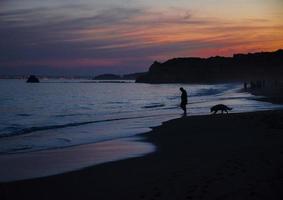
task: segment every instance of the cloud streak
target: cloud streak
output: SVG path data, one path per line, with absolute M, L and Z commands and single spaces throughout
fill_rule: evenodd
M 218 54 L 227 55 L 238 52 L 262 50 L 273 50 L 283 46 L 283 24 L 264 18 L 255 18 L 240 20 L 222 19 L 214 17 L 204 17 L 189 9 L 150 9 L 146 7 L 123 7 L 91 8 L 87 6 L 69 5 L 65 7 L 52 8 L 48 7 L 14 10 L 0 10 L 0 36 L 1 40 L 0 53 L 0 72 L 7 72 L 10 65 L 14 67 L 22 65 L 34 66 L 77 67 L 85 67 L 89 69 L 108 68 L 114 69 L 123 66 L 126 71 L 137 71 L 145 70 L 154 59 L 163 60 L 178 56 L 210 56 Z

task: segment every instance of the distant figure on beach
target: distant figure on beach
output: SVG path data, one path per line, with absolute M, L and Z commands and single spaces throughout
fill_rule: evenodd
M 247 91 L 247 82 L 244 82 L 244 91 Z
M 181 97 L 181 102 L 180 106 L 184 112 L 184 116 L 185 114 L 186 116 L 187 112 L 186 106 L 188 102 L 187 99 L 187 93 L 185 89 L 181 87 L 180 90 L 182 92 Z

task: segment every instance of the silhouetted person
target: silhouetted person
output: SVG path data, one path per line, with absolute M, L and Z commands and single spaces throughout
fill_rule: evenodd
M 250 89 L 254 89 L 256 86 L 256 85 L 252 80 L 250 83 Z
M 181 87 L 180 90 L 182 92 L 181 97 L 181 102 L 180 106 L 184 112 L 184 115 L 188 114 L 187 113 L 186 106 L 188 102 L 187 101 L 187 93 L 185 89 Z
M 262 87 L 265 88 L 265 80 L 263 80 L 262 83 Z
M 257 89 L 261 89 L 262 87 L 262 83 L 259 79 L 257 82 L 256 80 L 256 87 Z
M 244 82 L 244 90 L 247 91 L 247 84 L 248 83 Z

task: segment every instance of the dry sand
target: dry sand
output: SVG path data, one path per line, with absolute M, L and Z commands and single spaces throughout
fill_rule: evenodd
M 168 199 L 172 200 L 181 199 L 283 199 L 283 193 L 283 115 L 283 111 L 267 111 L 263 112 L 222 115 L 198 116 L 182 118 L 166 122 L 161 126 L 153 129 L 150 133 L 146 134 L 148 141 L 157 145 L 157 151 L 144 157 L 103 164 L 82 170 L 45 178 L 2 184 L 0 186 L 0 199 L 87 199 L 108 200 L 116 199 L 121 200 L 132 199 L 147 200 Z

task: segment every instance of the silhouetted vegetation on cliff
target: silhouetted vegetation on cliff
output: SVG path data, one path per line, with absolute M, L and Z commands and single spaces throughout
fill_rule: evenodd
M 267 52 L 243 54 L 236 54 L 232 57 L 225 57 L 195 58 L 177 58 L 171 59 L 163 63 L 160 63 L 156 61 L 151 65 L 149 71 L 145 74 L 137 78 L 135 82 L 154 83 L 209 83 L 233 81 L 247 81 L 254 80 L 283 79 L 283 50 L 279 50 L 275 52 Z

